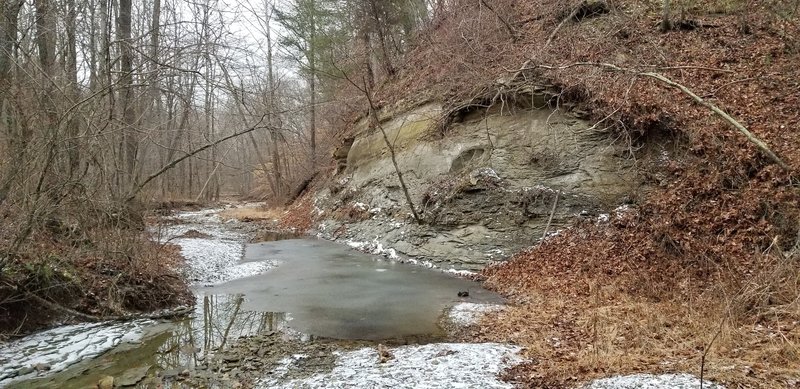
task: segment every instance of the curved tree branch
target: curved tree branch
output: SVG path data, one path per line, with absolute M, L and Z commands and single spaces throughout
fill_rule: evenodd
M 613 71 L 627 73 L 654 79 L 670 87 L 676 88 L 689 97 L 695 102 L 709 109 L 732 126 L 752 143 L 766 156 L 787 172 L 791 172 L 791 167 L 786 163 L 760 139 L 751 132 L 742 124 L 716 105 L 700 97 L 687 87 L 668 78 L 662 74 L 651 72 L 641 72 L 633 69 L 623 68 L 613 64 L 608 63 L 590 62 L 578 62 L 559 66 L 536 65 L 527 69 L 535 69 L 560 70 L 582 66 L 590 66 L 604 68 Z
M 206 144 L 180 157 L 173 160 L 165 165 L 160 169 L 146 178 L 146 179 L 134 187 L 125 199 L 126 203 L 135 199 L 139 192 L 150 182 L 175 166 L 182 161 L 214 146 L 236 137 L 250 133 L 258 129 L 262 129 L 269 128 L 269 126 L 260 126 L 267 116 L 265 113 L 256 124 L 251 127 L 224 137 L 218 140 Z

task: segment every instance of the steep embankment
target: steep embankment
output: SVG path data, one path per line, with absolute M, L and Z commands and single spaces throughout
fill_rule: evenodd
M 191 294 L 179 270 L 184 262 L 176 246 L 153 242 L 141 225 L 127 225 L 109 220 L 120 216 L 101 209 L 84 210 L 85 214 L 80 214 L 72 208 L 62 214 L 51 215 L 43 228 L 34 230 L 25 245 L 13 240 L 19 235 L 20 218 L 11 212 L 2 214 L 3 223 L 0 227 L 0 247 L 9 248 L 14 247 L 14 254 L 3 258 L 9 260 L 0 267 L 0 340 L 21 336 L 36 330 L 71 321 L 88 321 L 95 322 L 126 317 L 133 318 L 140 314 L 184 305 L 191 301 Z
M 378 126 L 363 118 L 342 129 L 343 147 L 335 153 L 340 166 L 313 196 L 300 200 L 286 220 L 316 226 L 329 237 L 367 243 L 373 250 L 421 256 L 444 265 L 476 269 L 528 245 L 533 247 L 486 271 L 487 284 L 513 298 L 517 306 L 488 321 L 478 336 L 526 345 L 532 362 L 512 370 L 508 378 L 533 386 L 562 387 L 597 376 L 640 371 L 704 371 L 706 376 L 733 386 L 778 387 L 796 385 L 800 369 L 798 239 L 798 172 L 800 168 L 800 55 L 796 6 L 787 1 L 744 2 L 704 1 L 676 4 L 672 31 L 660 32 L 661 2 L 581 2 L 497 0 L 489 8 L 482 2 L 466 3 L 440 15 L 406 58 L 406 66 L 377 92 L 382 115 Z M 423 224 L 413 223 L 381 130 L 385 131 Z M 563 230 L 556 237 L 537 243 L 545 231 Z

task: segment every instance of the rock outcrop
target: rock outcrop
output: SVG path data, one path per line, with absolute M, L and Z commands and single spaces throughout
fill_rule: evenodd
M 420 226 L 413 222 L 382 134 L 365 120 L 357 123 L 352 138 L 337 152 L 339 169 L 333 183 L 317 194 L 316 205 L 324 220 L 319 226 L 320 234 L 329 239 L 370 242 L 377 251 L 392 247 L 396 253 L 426 260 L 444 267 L 478 269 L 491 261 L 505 258 L 515 250 L 535 244 L 547 230 L 551 233 L 563 228 L 575 217 L 593 217 L 609 211 L 635 198 L 643 183 L 637 169 L 642 152 L 605 123 L 593 123 L 580 118 L 583 114 L 552 109 L 532 97 L 528 105 L 479 107 L 468 107 L 448 116 L 452 118 L 444 130 L 439 130 L 444 113 L 440 103 L 427 103 L 400 113 L 383 114 L 381 126 L 394 147 L 398 165 L 402 170 L 415 206 L 425 221 Z

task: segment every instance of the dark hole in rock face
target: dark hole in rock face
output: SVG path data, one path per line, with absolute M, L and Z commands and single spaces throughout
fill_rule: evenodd
M 484 148 L 472 148 L 462 152 L 457 158 L 455 158 L 451 164 L 450 173 L 455 173 L 461 171 L 472 162 L 478 160 L 483 156 L 484 152 Z

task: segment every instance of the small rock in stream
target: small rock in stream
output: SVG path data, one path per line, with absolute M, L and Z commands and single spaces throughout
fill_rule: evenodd
M 116 385 L 123 387 L 130 386 L 134 386 L 145 378 L 150 368 L 149 364 L 125 371 L 116 381 Z
M 38 363 L 33 366 L 33 367 L 36 371 L 40 372 L 49 371 L 51 368 L 52 367 L 48 364 L 42 363 Z
M 97 389 L 113 389 L 114 385 L 114 377 L 110 376 L 105 376 L 98 381 L 97 385 Z

